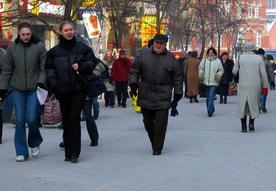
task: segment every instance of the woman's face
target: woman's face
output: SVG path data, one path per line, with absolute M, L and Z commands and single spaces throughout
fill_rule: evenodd
M 65 24 L 62 28 L 61 32 L 60 30 L 60 35 L 61 35 L 67 40 L 71 40 L 74 36 L 74 29 L 72 25 L 70 24 Z
M 215 55 L 213 51 L 211 49 L 208 53 L 209 58 L 210 57 L 214 57 Z
M 227 57 L 227 55 L 223 55 L 222 58 L 223 60 L 227 60 L 228 55 Z
M 19 36 L 21 40 L 25 43 L 26 43 L 30 40 L 32 33 L 30 29 L 31 28 L 21 28 L 19 32 L 18 33 Z

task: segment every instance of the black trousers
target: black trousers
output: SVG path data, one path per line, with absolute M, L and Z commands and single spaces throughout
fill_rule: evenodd
M 162 151 L 165 139 L 166 132 L 167 128 L 168 120 L 168 109 L 158 110 L 153 110 L 142 108 L 143 120 L 145 128 L 147 132 L 152 145 L 152 149 L 155 151 Z
M 2 140 L 2 136 L 3 126 L 3 120 L 2 109 L 0 109 L 0 140 Z
M 128 95 L 128 91 L 127 93 L 128 87 L 128 81 L 120 82 L 116 81 L 115 84 L 116 89 L 116 93 L 118 104 L 122 104 L 122 106 L 126 106 L 126 102 Z
M 68 94 L 63 96 L 59 96 L 58 98 L 60 105 L 63 121 L 63 135 L 65 147 L 65 157 L 70 157 L 74 156 L 79 157 L 81 149 L 81 133 L 80 116 L 83 106 L 85 102 L 87 93 L 85 92 L 77 92 L 79 93 Z

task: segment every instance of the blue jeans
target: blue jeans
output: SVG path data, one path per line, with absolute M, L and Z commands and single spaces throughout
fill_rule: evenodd
M 216 86 L 206 86 L 206 94 L 207 98 L 206 100 L 207 112 L 213 114 L 215 112 L 214 101 L 215 94 L 216 90 Z
M 91 141 L 94 142 L 98 141 L 99 137 L 99 132 L 98 134 L 97 126 L 95 122 L 94 118 L 91 113 L 92 105 L 93 101 L 91 98 L 90 100 L 86 100 L 83 107 L 83 113 L 86 121 L 86 125 L 89 136 Z
M 94 97 L 93 99 L 92 97 L 93 103 L 93 114 L 95 115 L 99 115 L 99 106 L 98 97 Z
M 267 106 L 266 105 L 266 103 L 267 95 L 263 94 L 261 94 L 260 105 L 263 107 Z
M 40 133 L 38 121 L 38 111 L 40 106 L 37 97 L 36 90 L 34 91 L 21 91 L 13 90 L 13 104 L 14 102 L 16 120 L 15 125 L 15 129 L 14 142 L 16 151 L 16 155 L 22 155 L 26 157 L 29 157 L 28 151 L 28 147 L 29 145 L 30 148 L 39 147 L 43 140 L 43 139 Z M 27 120 L 29 129 L 28 134 L 28 144 L 27 147 L 26 130 L 25 125 L 26 121 L 27 118 Z

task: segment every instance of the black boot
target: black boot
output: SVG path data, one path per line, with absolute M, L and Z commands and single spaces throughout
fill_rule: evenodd
M 197 100 L 197 96 L 194 96 L 194 101 L 195 103 L 199 103 L 198 98 Z
M 223 102 L 223 97 L 224 96 L 220 95 L 220 102 L 218 103 L 222 104 Z
M 224 96 L 224 104 L 227 104 L 227 96 Z
M 245 117 L 241 119 L 242 131 L 240 132 L 246 133 L 247 132 L 247 128 L 246 121 L 247 120 L 246 117 L 245 115 Z
M 193 103 L 193 96 L 189 96 L 190 100 L 190 103 Z
M 254 120 L 256 119 L 251 119 L 251 115 L 250 117 L 249 122 L 249 131 L 254 131 L 255 130 L 254 127 Z

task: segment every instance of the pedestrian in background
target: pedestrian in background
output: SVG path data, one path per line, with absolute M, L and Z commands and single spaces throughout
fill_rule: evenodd
M 169 108 L 172 107 L 172 116 L 176 116 L 178 113 L 176 107 L 183 94 L 183 83 L 182 72 L 178 63 L 173 54 L 165 48 L 169 38 L 166 35 L 156 34 L 154 38 L 153 48 L 144 48 L 139 55 L 135 59 L 131 68 L 130 73 L 129 85 L 131 89 L 132 94 L 136 95 L 136 92 L 139 86 L 137 105 L 142 108 L 143 122 L 151 143 L 153 151 L 153 155 L 160 155 L 164 144 L 168 121 L 168 116 Z M 174 98 L 171 103 L 172 93 L 172 89 L 174 92 Z
M 0 144 L 2 144 L 2 140 L 3 124 L 3 113 L 2 113 L 4 105 L 4 101 L 3 97 L 0 101 Z M 6 52 L 3 48 L 0 48 L 0 74 L 2 73 L 2 69 L 3 65 Z
M 211 47 L 209 48 L 208 48 L 206 57 L 201 60 L 199 67 L 199 78 L 206 86 L 206 95 L 207 97 L 206 102 L 208 117 L 211 117 L 214 113 L 215 112 L 214 101 L 216 90 L 216 88 L 219 84 L 220 79 L 224 72 L 222 64 L 219 58 L 217 58 L 217 53 L 215 49 L 216 48 Z
M 221 61 L 223 66 L 224 72 L 219 83 L 218 89 L 217 93 L 218 92 L 220 96 L 220 102 L 218 103 L 223 104 L 221 103 L 227 104 L 227 97 L 229 93 L 229 84 L 232 80 L 232 71 L 234 64 L 233 60 L 228 59 L 228 53 L 223 51 L 220 57 Z
M 128 87 L 129 71 L 131 66 L 131 62 L 130 59 L 128 59 L 125 51 L 124 50 L 120 50 L 119 54 L 119 58 L 114 61 L 112 66 L 111 75 L 111 80 L 115 80 L 116 94 L 119 108 L 120 107 L 126 108 L 126 102 L 128 95 Z
M 240 57 L 236 63 L 235 63 L 232 71 L 234 75 L 239 75 L 239 81 L 237 84 L 238 107 L 238 111 L 237 115 L 241 120 L 242 132 L 245 133 L 247 132 L 247 116 L 249 116 L 249 131 L 254 131 L 255 129 L 254 124 L 254 120 L 259 117 L 259 109 L 260 97 L 262 90 L 266 96 L 268 92 L 268 80 L 263 59 L 263 58 L 253 52 L 256 48 L 255 43 L 249 41 L 244 44 L 244 53 Z
M 187 80 L 188 85 L 186 86 L 188 87 L 187 92 L 188 97 L 189 95 L 190 103 L 194 103 L 192 102 L 198 103 L 197 94 L 198 96 L 199 90 L 198 88 L 199 86 L 198 69 L 200 62 L 198 58 L 197 59 L 198 53 L 195 51 L 193 51 L 190 58 L 186 60 L 186 62 L 185 66 L 183 70 Z
M 76 41 L 74 26 L 70 21 L 62 21 L 59 26 L 59 44 L 50 49 L 47 55 L 46 68 L 46 72 L 47 84 L 50 89 L 55 95 L 59 102 L 63 120 L 63 128 L 65 151 L 65 161 L 70 161 L 73 163 L 77 163 L 81 150 L 81 136 L 80 115 L 88 93 L 88 85 L 82 82 L 79 75 L 92 75 L 92 72 L 96 66 L 97 60 L 91 48 L 89 47 L 81 41 Z
M 181 51 L 178 59 L 178 62 L 181 68 L 183 78 L 184 88 L 184 97 L 187 98 L 187 95 L 188 89 L 187 85 L 188 81 L 187 83 L 187 78 L 185 73 L 184 70 L 187 58 L 187 55 L 185 51 Z
M 271 63 L 273 70 L 274 75 L 273 79 L 274 80 L 270 82 L 270 90 L 275 90 L 275 76 L 276 64 L 274 63 L 274 59 L 272 55 L 266 55 L 267 60 Z
M 31 153 L 33 157 L 37 157 L 40 152 L 40 144 L 42 143 L 43 139 L 39 130 L 38 117 L 39 113 L 38 113 L 40 105 L 37 96 L 37 87 L 45 89 L 45 63 L 47 51 L 41 41 L 33 35 L 31 25 L 27 22 L 21 22 L 18 26 L 18 37 L 8 46 L 2 70 L 0 85 L 0 97 L 3 101 L 9 85 L 11 85 L 13 92 L 13 100 L 15 111 L 16 120 L 15 125 L 15 130 L 14 141 L 16 153 L 16 162 L 22 162 L 28 158 L 29 158 L 28 145 L 31 149 Z M 29 127 L 28 136 L 28 142 L 26 136 L 26 126 L 25 128 L 26 118 Z
M 114 81 L 109 78 L 110 79 L 104 79 L 104 82 L 106 87 L 106 91 L 104 95 L 105 103 L 105 107 L 111 106 L 111 108 L 114 108 L 115 102 L 115 85 Z M 111 75 L 112 66 L 109 66 L 108 69 L 109 75 Z
M 269 84 L 275 84 L 274 81 L 274 71 L 273 69 L 272 64 L 265 56 L 264 57 L 265 53 L 264 49 L 260 48 L 259 48 L 257 52 L 257 54 L 261 56 L 264 62 Z M 266 105 L 267 94 L 264 94 L 262 91 L 261 95 L 260 104 L 260 109 L 258 110 L 262 110 L 265 114 L 267 112 Z

